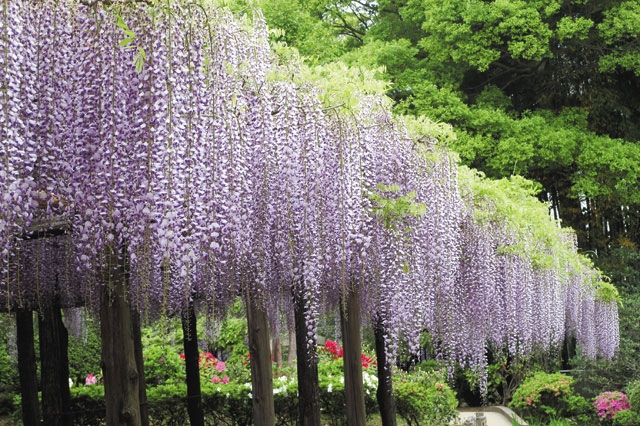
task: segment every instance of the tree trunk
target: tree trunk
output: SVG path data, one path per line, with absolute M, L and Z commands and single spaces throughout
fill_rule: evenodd
M 257 300 L 249 293 L 246 297 L 249 343 L 252 386 L 252 398 L 254 426 L 273 426 L 275 423 L 275 415 L 273 393 L 273 384 L 270 345 L 269 327 L 268 320 L 266 313 Z
M 59 303 L 55 300 L 50 303 L 46 302 L 42 305 L 39 317 L 39 327 L 41 375 L 43 417 L 43 425 L 48 426 L 67 426 L 72 424 L 72 417 L 70 411 L 70 401 L 68 355 L 68 333 L 63 323 Z
M 191 426 L 204 426 L 204 415 L 202 406 L 201 389 L 199 369 L 199 354 L 196 317 L 195 310 L 192 303 L 190 303 L 186 312 L 183 312 L 182 317 L 183 340 L 185 360 L 187 391 L 187 408 Z
M 16 323 L 18 358 L 18 365 L 20 382 L 21 398 L 22 417 L 24 425 L 40 425 L 40 409 L 38 395 L 36 361 L 34 342 L 33 314 L 31 310 L 20 308 L 16 312 Z
M 318 369 L 318 359 L 316 354 L 315 335 L 313 339 L 313 344 L 309 345 L 307 339 L 307 328 L 306 315 L 307 311 L 304 298 L 299 296 L 294 296 L 294 308 L 296 345 L 297 351 L 297 366 L 299 409 L 299 421 L 301 426 L 320 426 L 320 403 Z
M 565 337 L 563 342 L 561 354 L 561 369 L 568 370 L 572 368 L 571 363 L 572 359 L 576 354 L 576 347 L 577 341 L 575 336 L 570 334 L 565 333 Z
M 341 301 L 341 326 L 343 341 L 343 352 L 345 391 L 345 399 L 347 414 L 347 426 L 364 426 L 366 422 L 366 413 L 364 399 L 361 352 L 360 323 L 360 313 L 359 294 L 354 288 L 342 297 L 347 299 Z
M 288 345 L 287 362 L 287 366 L 292 367 L 296 358 L 297 351 L 295 326 L 293 326 L 290 324 L 288 328 L 288 340 L 289 344 Z
M 273 348 L 272 352 L 273 354 L 274 360 L 278 369 L 282 368 L 282 348 L 280 336 L 278 333 L 273 339 Z
M 138 371 L 135 349 L 132 313 L 130 302 L 127 297 L 128 276 L 123 260 L 118 258 L 118 253 L 111 249 L 107 249 L 107 270 L 106 279 L 107 283 L 103 288 L 101 294 L 100 313 L 102 348 L 102 364 L 105 390 L 106 420 L 107 426 L 141 426 L 140 399 L 139 383 L 142 372 Z
M 396 426 L 396 418 L 395 403 L 392 390 L 392 381 L 391 366 L 389 363 L 386 352 L 384 327 L 382 323 L 382 318 L 377 314 L 374 325 L 375 347 L 377 361 L 378 381 L 378 386 L 376 396 L 383 426 Z
M 136 360 L 136 364 L 139 378 L 139 394 L 140 408 L 141 426 L 149 426 L 148 401 L 146 391 L 146 383 L 144 371 L 144 363 L 141 330 L 140 314 L 136 309 L 131 309 L 134 341 L 134 348 Z

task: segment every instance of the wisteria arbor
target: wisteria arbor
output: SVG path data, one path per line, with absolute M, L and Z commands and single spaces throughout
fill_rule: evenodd
M 85 5 L 66 0 L 42 2 L 4 1 L 1 21 L 0 178 L 0 302 L 9 309 L 40 309 L 55 300 L 55 307 L 84 304 L 100 312 L 108 425 L 143 423 L 140 398 L 144 398 L 143 376 L 134 337 L 136 315 L 145 312 L 191 316 L 196 303 L 223 310 L 238 294 L 245 299 L 249 323 L 255 424 L 274 423 L 268 322 L 274 323 L 280 310 L 292 311 L 297 327 L 301 423 L 315 426 L 320 420 L 317 386 L 316 330 L 322 302 L 340 309 L 343 327 L 348 424 L 364 424 L 359 332 L 362 321 L 374 323 L 381 376 L 379 398 L 385 424 L 393 424 L 390 369 L 400 334 L 415 348 L 421 331 L 429 330 L 443 359 L 483 370 L 488 344 L 516 353 L 527 353 L 532 347 L 558 344 L 566 330 L 575 333 L 588 355 L 614 354 L 617 332 L 615 300 L 598 297 L 599 274 L 578 259 L 574 247 L 553 242 L 565 235 L 551 225 L 543 236 L 511 222 L 497 195 L 487 198 L 477 187 L 459 189 L 457 165 L 434 145 L 415 141 L 391 115 L 384 98 L 354 87 L 346 105 L 321 103 L 329 91 L 321 85 L 294 81 L 290 72 L 301 64 L 278 64 L 271 54 L 263 20 L 238 21 L 228 13 L 203 3 Z M 35 234 L 64 233 L 54 239 L 28 239 Z M 548 252 L 543 261 L 533 258 L 537 252 Z M 611 339 L 597 338 L 606 329 Z

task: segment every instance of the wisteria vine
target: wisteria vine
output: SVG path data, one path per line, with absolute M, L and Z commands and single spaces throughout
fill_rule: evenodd
M 260 299 L 275 323 L 279 311 L 291 309 L 291 294 L 306 304 L 309 346 L 313 345 L 322 304 L 339 304 L 341 295 L 357 286 L 365 312 L 382 319 L 389 353 L 394 355 L 401 335 L 415 351 L 421 331 L 430 332 L 441 358 L 484 370 L 489 345 L 517 355 L 560 343 L 567 332 L 575 335 L 586 356 L 613 356 L 618 344 L 616 300 L 599 294 L 602 278 L 566 244 L 560 256 L 539 236 L 520 231 L 472 189 L 459 187 L 459 170 L 453 158 L 433 143 L 416 142 L 392 116 L 383 97 L 361 93 L 356 107 L 341 109 L 320 103 L 322 88 L 292 81 L 271 56 L 265 23 L 258 15 L 251 22 L 204 4 L 179 2 L 162 5 L 87 6 L 66 0 L 35 2 L 5 0 L 0 25 L 0 141 L 0 300 L 6 308 L 38 305 L 42 299 L 57 295 L 64 306 L 95 305 L 103 279 L 105 246 L 126 254 L 131 276 L 129 292 L 139 309 L 179 312 L 194 300 L 223 309 L 243 290 Z M 62 220 L 70 230 L 65 236 L 42 240 L 29 240 L 32 229 L 53 228 Z M 541 265 L 531 253 L 547 251 L 559 261 Z M 567 235 L 551 226 L 550 238 L 563 239 Z M 411 214 L 410 206 L 425 207 L 422 213 Z

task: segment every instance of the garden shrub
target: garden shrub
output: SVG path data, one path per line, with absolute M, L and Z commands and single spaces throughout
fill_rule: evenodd
M 251 394 L 251 384 L 234 382 L 216 384 L 204 381 L 201 385 L 203 407 L 206 425 L 248 426 L 253 424 Z M 188 415 L 186 404 L 187 387 L 185 383 L 169 383 L 147 388 L 147 394 L 150 424 L 157 426 L 183 426 Z M 72 388 L 72 404 L 71 409 L 74 414 L 74 425 L 88 426 L 103 424 L 105 414 L 104 387 L 100 385 L 82 386 Z M 276 424 L 281 426 L 296 425 L 298 413 L 297 386 L 295 380 L 285 376 L 274 378 L 274 400 L 276 415 Z
M 14 411 L 13 398 L 14 394 L 19 392 L 20 388 L 18 377 L 17 359 L 11 357 L 8 352 L 6 343 L 10 321 L 8 315 L 4 314 L 0 316 L 0 338 L 3 341 L 0 345 L 0 415 L 7 415 Z
M 597 396 L 593 404 L 596 409 L 596 413 L 601 422 L 604 420 L 612 420 L 618 411 L 627 410 L 630 408 L 629 403 L 625 394 L 621 392 L 604 392 Z
M 253 424 L 249 359 L 246 355 L 236 356 L 237 362 L 217 360 L 210 352 L 202 352 L 200 357 L 201 389 L 206 425 L 247 426 Z M 172 426 L 183 425 L 188 417 L 187 409 L 184 361 L 181 357 L 179 345 L 156 344 L 160 339 L 147 335 L 144 355 L 149 419 L 154 426 Z M 410 373 L 398 373 L 394 378 L 395 388 L 394 392 L 400 415 L 409 420 L 409 425 L 445 425 L 454 417 L 457 404 L 454 393 L 445 383 L 444 372 L 417 369 Z M 334 426 L 343 425 L 346 418 L 342 350 L 335 342 L 329 341 L 329 345 L 319 351 L 320 361 L 318 365 L 321 409 L 323 424 Z M 71 410 L 74 416 L 74 425 L 104 425 L 105 417 L 104 386 L 94 376 L 94 365 L 85 377 L 80 377 L 71 389 Z M 280 368 L 274 370 L 273 390 L 277 426 L 292 426 L 298 424 L 298 401 L 295 368 Z M 370 415 L 378 410 L 376 398 L 377 381 L 375 360 L 363 353 L 362 358 L 366 415 Z M 13 407 L 20 407 L 19 396 L 13 398 Z M 14 413 L 15 419 L 19 419 L 20 413 L 18 408 Z
M 628 401 L 631 409 L 637 412 L 640 412 L 640 380 L 636 380 L 629 382 L 625 388 Z
M 179 354 L 174 347 L 168 346 L 153 345 L 144 348 L 144 366 L 145 380 L 148 386 L 160 385 L 161 384 L 182 382 L 186 380 L 186 375 L 184 363 Z
M 230 364 L 237 364 L 249 353 L 248 342 L 247 320 L 246 320 L 244 303 L 241 298 L 237 298 L 233 304 L 225 314 L 221 322 L 214 320 L 212 323 L 210 318 L 205 317 L 198 321 L 198 334 L 201 340 L 201 347 L 205 348 L 217 356 Z
M 632 410 L 623 410 L 616 412 L 613 419 L 612 426 L 636 426 L 640 425 L 640 415 L 636 412 Z
M 447 385 L 444 371 L 429 371 L 416 370 L 410 373 L 402 372 L 395 372 L 393 380 L 393 391 L 396 402 L 397 415 L 403 418 L 408 426 L 427 425 L 432 426 L 450 424 L 457 415 L 456 410 L 458 403 L 455 392 Z
M 510 407 L 516 409 L 523 417 L 549 421 L 553 417 L 576 417 L 583 421 L 588 421 L 591 408 L 586 399 L 573 393 L 574 378 L 560 373 L 551 374 L 543 372 L 536 372 L 533 376 L 524 380 L 514 394 Z
M 346 418 L 345 396 L 344 391 L 343 359 L 341 356 L 342 350 L 337 346 L 335 350 L 332 345 L 334 342 L 327 340 L 329 350 L 324 352 L 320 351 L 321 361 L 318 366 L 320 395 L 323 419 L 328 425 L 333 426 L 343 425 Z M 377 382 L 377 377 L 375 374 L 375 367 L 363 367 L 363 375 L 365 403 L 365 409 L 367 417 L 377 411 L 377 402 L 376 398 Z M 363 364 L 371 365 L 369 357 L 363 356 Z
M 75 384 L 83 384 L 84 379 L 90 374 L 101 377 L 101 368 L 100 364 L 101 358 L 101 346 L 99 324 L 92 318 L 88 317 L 85 324 L 86 328 L 86 336 L 76 336 L 69 332 L 68 350 L 69 373 Z
M 104 397 L 104 387 L 100 385 L 92 385 L 88 386 L 71 387 L 71 411 L 73 414 L 73 424 L 76 426 L 88 426 L 104 424 L 105 419 L 106 407 Z

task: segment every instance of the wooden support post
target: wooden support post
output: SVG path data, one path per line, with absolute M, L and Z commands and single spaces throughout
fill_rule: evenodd
M 275 426 L 275 414 L 273 392 L 273 380 L 270 347 L 270 338 L 268 318 L 264 309 L 254 295 L 246 294 L 246 299 L 250 357 L 252 384 L 252 398 L 254 426 Z
M 38 395 L 34 339 L 33 313 L 30 309 L 20 308 L 16 312 L 17 342 L 18 358 L 18 366 L 20 382 L 22 417 L 24 425 L 40 425 L 40 409 Z
M 297 352 L 297 347 L 296 343 L 297 339 L 295 329 L 295 325 L 288 325 L 288 336 L 287 361 L 287 366 L 291 368 L 296 360 Z
M 385 341 L 385 331 L 381 316 L 376 314 L 373 325 L 375 340 L 375 348 L 377 361 L 378 381 L 378 386 L 376 396 L 383 426 L 397 426 L 396 418 L 395 401 L 393 396 L 391 366 L 387 357 Z
M 182 323 L 187 387 L 187 409 L 190 421 L 190 426 L 204 426 L 204 416 L 202 404 L 201 389 L 199 366 L 199 354 L 196 317 L 195 310 L 191 302 L 186 311 L 182 313 Z
M 308 347 L 307 336 L 307 328 L 306 315 L 307 311 L 304 298 L 294 294 L 294 306 L 296 346 L 297 350 L 297 366 L 299 409 L 299 421 L 302 426 L 320 426 L 320 403 L 318 369 L 318 362 L 315 345 Z
M 341 324 L 343 343 L 344 356 L 345 398 L 347 414 L 347 426 L 365 426 L 366 420 L 362 371 L 360 325 L 360 306 L 359 295 L 356 289 L 353 288 L 345 293 L 341 302 Z
M 42 395 L 43 421 L 43 426 L 72 426 L 72 417 L 70 411 L 70 401 L 68 355 L 68 334 L 62 320 L 61 310 L 56 298 L 52 301 L 48 301 L 42 304 L 39 319 L 39 335 Z
M 140 399 L 140 374 L 136 360 L 133 325 L 130 302 L 127 292 L 128 278 L 124 260 L 113 248 L 106 248 L 106 284 L 101 292 L 100 313 L 102 348 L 102 365 L 105 388 L 106 420 L 107 426 L 141 426 Z
M 139 396 L 140 406 L 141 426 L 149 426 L 148 401 L 146 391 L 146 383 L 144 371 L 144 363 L 142 342 L 141 329 L 140 315 L 138 311 L 133 308 L 131 312 L 132 317 L 132 321 L 134 341 L 134 349 L 139 379 Z

